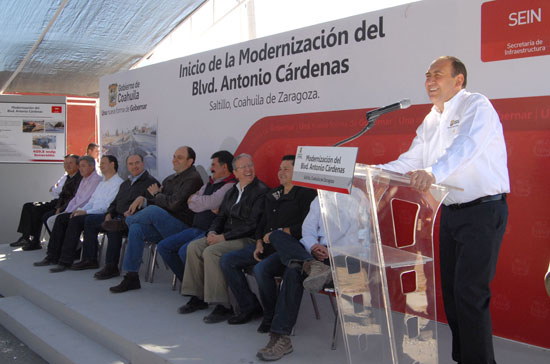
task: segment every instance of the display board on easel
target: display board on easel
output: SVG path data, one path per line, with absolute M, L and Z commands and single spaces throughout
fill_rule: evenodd
M 29 163 L 62 162 L 66 151 L 66 96 L 34 96 L 12 95 L 0 95 L 0 162 L 17 163 Z

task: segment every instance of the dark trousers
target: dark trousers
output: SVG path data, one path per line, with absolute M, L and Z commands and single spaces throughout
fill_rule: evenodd
M 256 261 L 253 256 L 255 249 L 255 244 L 250 244 L 242 249 L 224 254 L 220 260 L 220 266 L 227 283 L 236 299 L 239 306 L 240 312 L 251 312 L 260 308 L 260 303 L 249 287 L 245 274 L 243 270 L 254 265 L 254 273 L 259 287 L 260 297 L 264 310 L 264 320 L 271 321 L 274 313 L 275 303 L 277 299 L 277 289 L 274 277 L 281 275 L 285 267 L 281 263 L 277 253 L 272 254 L 265 258 L 260 262 Z
M 76 256 L 75 256 L 78 245 L 80 241 L 80 235 L 84 229 L 85 221 L 88 215 L 78 215 L 80 216 L 75 216 L 69 219 L 65 233 L 65 236 L 62 245 L 61 251 L 61 255 L 59 261 L 60 264 L 68 265 L 72 265 L 73 261 L 75 260 Z
M 57 216 L 51 232 L 50 231 L 50 236 L 47 249 L 47 257 L 49 260 L 57 262 L 60 257 L 66 230 L 70 219 L 70 213 L 62 213 Z
M 276 302 L 275 311 L 271 326 L 271 332 L 286 335 L 290 335 L 297 319 L 303 294 L 303 285 L 302 262 L 314 259 L 305 249 L 299 241 L 290 235 L 280 231 L 274 231 L 270 236 L 270 241 L 277 252 L 281 262 L 286 268 L 283 275 L 283 280 L 279 294 Z
M 508 210 L 506 200 L 498 200 L 459 209 L 443 206 L 441 215 L 440 236 L 440 261 L 442 292 L 445 311 L 452 334 L 452 359 L 463 364 L 495 364 L 492 337 L 492 327 L 489 307 L 491 295 L 490 283 L 494 277 L 499 250 L 507 222 Z
M 44 214 L 50 211 L 55 211 L 55 206 L 57 202 L 57 198 L 48 202 L 29 202 L 24 204 L 22 208 L 20 219 L 17 231 L 27 238 L 32 237 L 35 242 L 39 240 L 43 221 L 42 219 Z
M 89 214 L 84 221 L 84 230 L 83 237 L 84 235 L 83 248 L 83 260 L 96 261 L 98 260 L 98 234 L 103 231 L 101 225 L 105 219 L 105 214 Z M 123 236 L 123 232 L 107 232 L 108 244 L 106 254 L 106 264 L 117 266 L 120 259 L 120 254 Z

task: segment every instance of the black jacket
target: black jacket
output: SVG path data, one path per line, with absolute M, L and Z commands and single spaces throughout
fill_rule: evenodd
M 123 215 L 128 209 L 131 204 L 137 197 L 142 196 L 146 197 L 147 199 L 152 198 L 147 189 L 151 184 L 159 183 L 155 178 L 148 173 L 148 171 L 145 171 L 132 185 L 130 179 L 128 179 L 119 186 L 119 190 L 115 198 L 108 207 L 107 212 L 111 217 L 115 217 L 119 215 Z
M 309 211 L 310 205 L 313 200 L 317 195 L 317 191 L 309 188 L 294 186 L 286 196 L 282 185 L 271 190 L 266 194 L 264 212 L 256 230 L 255 236 L 257 240 L 262 238 L 267 233 L 277 229 L 289 227 L 291 235 L 299 241 L 302 236 L 302 224 Z
M 213 231 L 219 234 L 223 234 L 226 240 L 230 240 L 248 237 L 253 239 L 257 224 L 260 220 L 264 205 L 264 198 L 265 194 L 269 189 L 265 184 L 256 177 L 250 184 L 245 187 L 239 203 L 235 203 L 239 194 L 238 183 L 231 188 L 225 195 L 220 207 L 219 213 L 210 226 L 209 231 Z
M 64 184 L 57 200 L 55 208 L 58 209 L 62 212 L 66 209 L 70 201 L 75 195 L 81 181 L 82 177 L 78 170 L 72 177 L 68 176 Z
M 148 200 L 148 204 L 153 204 L 162 208 L 178 219 L 182 221 L 189 226 L 192 226 L 194 214 L 188 207 L 187 202 L 190 196 L 196 192 L 202 187 L 203 183 L 202 178 L 196 169 L 193 165 L 186 170 L 178 174 L 173 174 L 165 178 L 162 183 L 162 192 L 158 193 L 152 198 Z

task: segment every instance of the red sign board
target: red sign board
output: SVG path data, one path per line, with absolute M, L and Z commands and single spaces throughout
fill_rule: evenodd
M 550 54 L 550 0 L 500 0 L 482 3 L 481 12 L 481 60 L 487 62 L 519 58 L 541 56 Z
M 51 108 L 51 112 L 54 113 L 62 113 L 62 106 L 52 106 Z

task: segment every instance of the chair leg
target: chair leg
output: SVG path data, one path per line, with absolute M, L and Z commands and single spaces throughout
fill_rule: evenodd
M 102 237 L 100 241 L 99 242 L 98 251 L 98 255 L 97 260 L 99 265 L 101 265 L 101 260 L 103 253 L 103 249 L 105 245 L 106 233 L 101 233 L 102 235 Z
M 313 307 L 315 316 L 317 320 L 320 320 L 320 315 L 318 307 L 316 300 L 316 299 L 313 293 L 310 293 L 310 297 L 312 302 Z
M 119 271 L 122 272 L 122 268 L 125 252 L 128 238 L 127 237 L 123 237 L 121 246 L 121 250 L 119 264 Z
M 175 291 L 176 290 L 177 282 L 177 277 L 174 273 L 173 275 L 172 282 L 172 291 Z
M 335 316 L 333 328 L 332 342 L 331 347 L 332 350 L 336 350 L 337 336 L 337 328 L 339 320 L 338 312 L 334 297 L 335 296 L 329 295 L 329 299 Z
M 146 268 L 145 277 L 144 277 L 146 282 L 149 282 L 150 271 L 152 256 L 151 245 L 149 242 L 145 242 L 145 243 L 147 250 L 148 253 L 146 262 L 144 262 L 146 264 Z M 143 261 L 143 257 L 142 260 Z
M 152 259 L 150 269 L 150 278 L 149 282 L 152 283 L 153 283 L 154 276 L 155 270 L 157 263 L 157 248 L 156 250 L 157 245 L 153 243 L 152 242 L 151 247 Z

